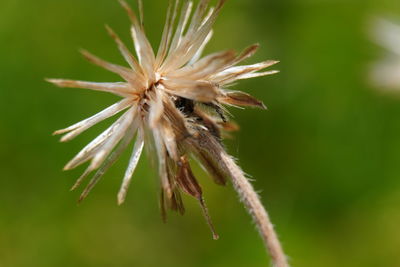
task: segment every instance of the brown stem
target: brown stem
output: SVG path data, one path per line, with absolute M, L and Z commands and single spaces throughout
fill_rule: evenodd
M 250 182 L 244 175 L 242 170 L 228 154 L 222 149 L 220 153 L 221 160 L 229 171 L 232 181 L 234 187 L 248 211 L 253 218 L 268 250 L 270 254 L 275 267 L 288 267 L 289 265 L 272 223 L 266 210 L 262 204 L 259 197 Z
M 231 156 L 227 154 L 225 150 L 219 142 L 213 137 L 208 134 L 202 133 L 194 143 L 199 151 L 201 151 L 207 155 L 214 161 L 216 165 L 226 176 L 231 178 L 232 184 L 239 195 L 247 210 L 251 215 L 256 225 L 271 257 L 274 267 L 289 267 L 286 257 L 270 219 L 266 210 L 261 202 L 259 197 L 239 166 L 235 162 Z

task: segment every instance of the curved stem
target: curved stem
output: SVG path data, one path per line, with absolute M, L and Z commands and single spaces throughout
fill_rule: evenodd
M 242 170 L 235 162 L 232 157 L 227 154 L 223 149 L 220 153 L 221 160 L 230 174 L 234 188 L 235 188 L 246 208 L 253 218 L 254 220 L 272 259 L 274 267 L 288 267 L 289 265 L 272 223 L 266 210 L 262 204 L 259 197 L 250 182 L 244 175 Z
M 191 143 L 195 146 L 197 150 L 208 156 L 215 166 L 218 169 L 223 172 L 223 176 L 230 177 L 233 185 L 239 195 L 241 200 L 252 217 L 258 229 L 266 247 L 272 259 L 273 267 L 289 267 L 287 260 L 268 214 L 261 201 L 258 195 L 251 184 L 233 158 L 229 155 L 227 153 L 221 144 L 212 135 L 203 132 L 195 139 L 190 139 Z M 207 160 L 205 164 L 210 164 Z

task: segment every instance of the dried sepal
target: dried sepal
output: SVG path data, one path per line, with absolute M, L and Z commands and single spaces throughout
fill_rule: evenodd
M 226 132 L 232 132 L 239 131 L 240 127 L 237 123 L 233 122 L 220 122 L 219 124 L 222 129 Z
M 194 156 L 197 158 L 201 165 L 204 169 L 211 177 L 216 184 L 221 185 L 226 185 L 228 176 L 227 175 L 224 171 L 220 169 L 220 167 L 213 157 L 208 152 L 206 147 L 202 147 L 202 143 L 197 140 L 192 138 L 189 145 L 193 145 L 195 149 L 194 150 Z
M 198 119 L 196 123 L 199 127 L 202 127 L 206 129 L 210 134 L 219 139 L 220 139 L 221 135 L 220 128 L 216 120 L 216 119 L 211 116 L 206 114 L 206 113 L 201 111 L 199 108 L 195 108 L 193 116 L 196 116 Z
M 229 91 L 231 92 L 227 92 L 222 96 L 218 97 L 218 101 L 225 104 L 230 105 L 236 106 L 253 107 L 264 109 L 267 109 L 263 102 L 246 93 L 238 91 Z
M 186 193 L 196 198 L 197 199 L 202 198 L 202 190 L 195 177 L 194 176 L 187 158 L 186 156 L 182 156 L 179 161 L 178 164 L 178 170 L 176 178 L 177 182 L 180 186 L 181 189 Z
M 206 205 L 204 200 L 202 190 L 195 177 L 194 176 L 187 158 L 188 157 L 182 156 L 178 164 L 178 171 L 176 179 L 182 190 L 187 194 L 192 196 L 198 200 L 203 212 L 203 214 L 212 232 L 214 240 L 219 238 L 219 237 L 215 230 L 215 228 L 213 224 Z

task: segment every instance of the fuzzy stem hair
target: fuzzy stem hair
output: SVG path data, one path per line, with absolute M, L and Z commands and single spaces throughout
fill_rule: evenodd
M 287 260 L 279 240 L 269 216 L 258 195 L 255 191 L 252 185 L 246 177 L 240 167 L 235 163 L 234 159 L 221 149 L 220 154 L 221 160 L 229 172 L 231 177 L 232 183 L 241 200 L 252 217 L 258 229 L 263 240 L 272 259 L 273 266 L 278 267 L 289 267 Z
M 209 135 L 203 134 L 198 140 L 197 147 L 202 147 L 204 152 L 206 152 L 218 165 L 228 178 L 229 176 L 233 185 L 245 207 L 252 217 L 257 227 L 269 254 L 271 256 L 273 267 L 289 267 L 287 259 L 283 251 L 282 247 L 269 216 L 258 195 L 240 167 L 236 163 L 234 159 L 230 156 L 219 142 Z

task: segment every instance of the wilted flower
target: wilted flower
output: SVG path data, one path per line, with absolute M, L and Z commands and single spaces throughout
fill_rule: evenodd
M 55 132 L 55 134 L 65 134 L 60 141 L 69 141 L 97 123 L 118 113 L 127 110 L 118 120 L 89 144 L 74 158 L 66 165 L 65 170 L 70 170 L 90 160 L 90 165 L 72 188 L 77 187 L 92 171 L 97 170 L 81 196 L 81 200 L 85 198 L 104 173 L 117 159 L 136 135 L 133 152 L 118 195 L 118 200 L 120 204 L 124 201 L 133 173 L 141 155 L 145 143 L 157 153 L 158 167 L 161 184 L 161 208 L 165 217 L 165 207 L 184 213 L 184 208 L 180 194 L 184 192 L 198 199 L 209 225 L 213 229 L 204 202 L 201 188 L 192 172 L 189 160 L 192 156 L 207 170 L 217 184 L 225 185 L 227 179 L 236 176 L 242 177 L 243 186 L 233 182 L 248 207 L 262 209 L 254 211 L 256 220 L 268 220 L 267 215 L 253 190 L 250 197 L 242 196 L 252 188 L 232 159 L 225 152 L 221 143 L 222 134 L 235 128 L 234 124 L 228 122 L 224 105 L 235 106 L 246 106 L 264 108 L 263 103 L 245 93 L 228 89 L 237 80 L 252 78 L 276 73 L 276 71 L 260 71 L 278 62 L 272 60 L 250 65 L 236 66 L 255 53 L 259 45 L 251 46 L 238 55 L 233 51 L 224 51 L 201 57 L 202 51 L 211 38 L 213 25 L 226 0 L 219 0 L 215 8 L 208 8 L 209 0 L 201 0 L 192 15 L 192 1 L 183 1 L 182 5 L 176 0 L 174 5 L 170 4 L 162 39 L 156 55 L 144 33 L 142 5 L 139 0 L 140 15 L 138 19 L 125 1 L 120 1 L 132 21 L 132 32 L 137 58 L 133 56 L 114 31 L 107 27 L 108 32 L 116 42 L 120 51 L 130 68 L 109 63 L 85 51 L 81 52 L 89 61 L 121 76 L 125 82 L 100 83 L 57 79 L 47 80 L 61 87 L 83 88 L 109 92 L 122 97 L 121 101 L 93 116 L 69 127 Z M 263 231 L 271 231 L 268 221 L 258 227 Z M 270 238 L 265 232 L 264 239 Z M 213 230 L 214 238 L 218 235 Z

